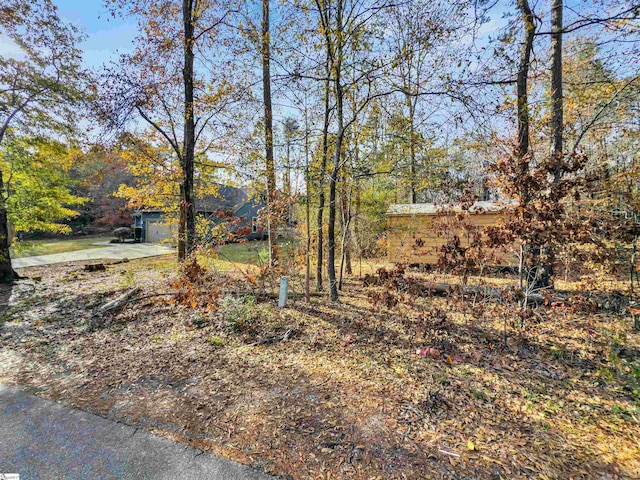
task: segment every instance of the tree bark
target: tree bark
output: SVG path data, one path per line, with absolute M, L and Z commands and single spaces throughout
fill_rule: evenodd
M 326 171 L 328 160 L 328 132 L 330 120 L 330 79 L 329 58 L 327 58 L 324 104 L 324 119 L 322 137 L 322 153 L 320 170 L 319 175 L 319 202 L 316 222 L 318 239 L 317 246 L 316 286 L 318 292 L 323 290 L 323 274 L 322 276 L 324 252 L 323 216 L 325 205 L 325 185 Z
M 520 172 L 523 176 L 527 174 L 529 169 L 530 139 L 530 118 L 528 100 L 528 78 L 535 33 L 535 18 L 530 8 L 528 0 L 518 0 L 518 7 L 522 16 L 524 28 L 524 37 L 520 47 L 520 58 L 516 80 L 517 100 L 518 138 L 517 150 L 518 160 L 520 167 Z M 525 187 L 520 199 L 522 206 L 526 206 L 531 200 L 531 196 Z M 524 278 L 527 268 L 520 268 L 520 284 L 524 284 Z M 530 250 L 527 245 L 523 245 L 523 254 L 528 251 L 539 252 L 539 248 L 532 247 Z M 524 257 L 522 260 L 524 267 Z
M 180 184 L 180 196 L 179 215 L 178 238 L 178 261 L 181 262 L 185 260 L 186 254 L 185 244 L 186 226 L 186 210 L 184 202 L 183 203 L 184 197 L 184 184 Z
M 12 283 L 17 277 L 12 267 L 10 252 L 10 235 L 7 216 L 5 191 L 2 171 L 0 171 L 0 283 Z
M 307 108 L 305 100 L 305 174 L 306 194 L 305 209 L 306 231 L 305 271 L 305 283 L 304 288 L 305 298 L 308 303 L 310 300 L 310 286 L 311 264 L 311 222 L 310 197 L 311 193 L 310 182 L 309 146 L 309 129 Z
M 327 266 L 330 292 L 330 299 L 333 303 L 339 301 L 338 290 L 338 284 L 336 276 L 335 259 L 336 244 L 335 239 L 336 213 L 336 190 L 338 181 L 341 158 L 340 152 L 342 147 L 344 134 L 342 108 L 342 89 L 341 85 L 336 85 L 336 98 L 338 109 L 338 132 L 336 136 L 336 151 L 334 155 L 334 163 L 330 178 L 329 203 L 328 242 Z
M 193 48 L 195 40 L 194 35 L 194 21 L 193 16 L 194 0 L 183 0 L 184 42 L 184 67 L 183 71 L 184 89 L 184 128 L 182 170 L 182 191 L 181 208 L 184 208 L 185 226 L 184 256 L 181 260 L 188 258 L 194 249 L 195 243 L 195 228 L 194 177 L 195 135 L 194 102 L 194 55 Z
M 535 31 L 535 20 L 532 12 L 529 6 L 528 0 L 518 0 L 518 6 L 522 15 L 525 29 L 524 38 L 520 48 L 520 59 L 517 76 L 517 105 L 518 127 L 518 155 L 523 173 L 528 169 L 528 163 L 524 161 L 529 153 L 530 143 L 530 119 L 528 101 L 528 77 L 530 65 L 530 59 L 532 50 Z M 525 197 L 525 201 L 530 200 Z
M 277 263 L 277 224 L 275 212 L 277 199 L 276 182 L 276 174 L 273 149 L 273 120 L 271 90 L 270 63 L 270 30 L 269 7 L 269 0 L 262 0 L 262 7 L 263 12 L 262 21 L 262 58 L 263 80 L 264 123 L 265 145 L 265 159 L 267 182 L 267 212 L 269 251 L 269 263 L 273 268 Z
M 410 95 L 406 86 L 407 92 L 405 95 L 407 105 L 409 109 L 410 131 L 410 141 L 409 145 L 410 151 L 410 203 L 413 204 L 417 203 L 416 180 L 416 175 L 417 171 L 416 167 L 415 130 L 415 104 Z
M 345 249 L 346 275 L 353 275 L 352 261 L 352 257 L 351 238 L 350 224 L 351 226 L 352 220 L 351 213 L 349 213 L 349 218 L 347 224 L 347 232 Z
M 563 96 L 562 63 L 562 45 L 563 13 L 563 4 L 562 0 L 553 0 L 552 7 L 552 17 L 551 54 L 552 58 L 551 77 L 552 111 L 552 136 L 551 155 L 555 157 L 561 157 L 563 153 Z M 554 174 L 554 181 L 558 182 L 561 175 L 561 167 L 558 165 Z
M 285 166 L 283 186 L 284 194 L 288 200 L 291 195 L 291 160 L 290 156 L 291 138 L 286 138 L 286 164 Z
M 361 201 L 360 182 L 356 177 L 355 186 L 355 210 L 353 220 L 353 224 L 354 238 L 359 258 L 359 277 L 362 277 L 362 264 L 363 250 L 360 226 L 361 205 Z
M 0 283 L 11 283 L 15 280 L 16 276 L 12 268 L 10 252 L 10 235 L 6 207 L 6 200 L 3 173 L 0 169 Z M 0 129 L 0 146 L 2 141 L 7 130 L 6 126 Z
M 563 13 L 563 0 L 553 0 L 552 5 L 551 28 L 551 54 L 552 60 L 551 77 L 552 116 L 551 123 L 551 148 L 550 153 L 555 164 L 553 172 L 552 188 L 558 184 L 562 175 L 563 139 L 563 95 L 562 72 L 562 45 Z M 544 261 L 539 285 L 544 288 L 550 287 L 553 283 L 554 265 L 555 255 L 552 247 L 548 244 L 544 250 Z
M 343 273 L 346 267 L 346 273 L 352 275 L 350 243 L 351 207 L 351 195 L 347 195 L 346 170 L 343 165 L 340 190 L 341 220 L 343 231 L 341 247 L 342 249 L 342 256 L 340 268 L 339 282 L 338 289 L 341 290 L 343 281 Z M 357 148 L 357 139 L 353 142 L 356 143 L 355 147 Z
M 341 75 L 342 71 L 343 35 L 342 1 L 338 0 L 336 11 L 335 49 L 332 64 L 334 89 L 335 93 L 337 121 L 337 130 L 334 157 L 333 168 L 330 177 L 329 215 L 328 232 L 328 247 L 327 264 L 330 292 L 330 301 L 339 302 L 338 285 L 336 276 L 335 259 L 336 244 L 335 239 L 336 213 L 336 192 L 342 158 L 342 146 L 345 132 L 343 104 L 344 95 Z
M 361 248 L 359 241 L 357 222 L 360 211 L 360 193 L 359 176 L 355 175 L 353 179 L 348 198 L 347 222 L 349 230 L 348 232 L 348 245 L 357 249 L 360 255 L 360 268 L 362 256 Z M 355 130 L 353 137 L 353 148 L 354 164 L 357 169 L 360 165 L 359 144 L 359 131 Z M 345 262 L 346 260 L 346 273 L 353 276 L 352 263 L 352 256 L 353 248 L 347 248 Z M 353 197 L 355 193 L 356 198 L 355 215 L 352 208 L 353 204 Z M 357 110 L 354 99 L 353 111 Z M 346 182 L 346 174 L 345 176 L 345 184 Z

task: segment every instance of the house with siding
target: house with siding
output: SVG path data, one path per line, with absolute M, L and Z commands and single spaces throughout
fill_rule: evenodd
M 220 184 L 217 195 L 208 195 L 197 198 L 195 202 L 196 216 L 208 220 L 213 228 L 226 220 L 229 224 L 229 233 L 233 236 L 250 240 L 267 238 L 267 230 L 260 225 L 259 218 L 260 210 L 266 205 L 262 199 L 250 198 L 245 189 Z M 160 208 L 138 209 L 133 215 L 135 237 L 137 241 L 154 243 L 169 242 L 175 237 L 177 226 L 171 222 L 164 210 Z

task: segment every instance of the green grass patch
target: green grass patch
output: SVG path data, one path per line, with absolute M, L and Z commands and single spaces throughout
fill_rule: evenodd
M 264 241 L 250 241 L 245 243 L 236 243 L 224 245 L 216 249 L 216 251 L 220 259 L 232 263 L 236 263 L 258 265 L 265 265 L 268 261 L 268 242 Z
M 216 252 L 220 260 L 234 264 L 263 265 L 267 264 L 269 259 L 268 241 L 249 241 L 241 243 L 232 243 L 216 248 Z M 283 257 L 289 256 L 293 254 L 295 247 L 295 241 L 288 239 L 279 239 L 278 245 Z
M 113 238 L 112 236 L 88 236 L 83 237 L 64 239 L 53 239 L 26 241 L 15 242 L 11 249 L 12 258 L 17 258 L 34 256 L 51 254 L 64 253 L 81 250 L 104 247 L 99 245 L 92 245 L 97 242 L 107 242 Z
M 207 338 L 207 342 L 211 345 L 215 347 L 220 347 L 224 346 L 225 343 L 223 339 L 219 337 L 215 336 L 212 336 Z
M 485 401 L 485 403 L 488 399 L 488 396 L 484 391 L 476 389 L 472 387 L 471 386 L 470 391 L 470 392 L 473 397 L 478 400 Z

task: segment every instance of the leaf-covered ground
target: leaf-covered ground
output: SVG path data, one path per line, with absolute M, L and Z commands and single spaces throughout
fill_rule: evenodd
M 142 287 L 141 297 L 171 290 L 168 281 L 176 268 L 168 256 L 109 266 L 106 271 L 87 273 L 80 263 L 21 271 L 40 280 L 22 282 L 4 293 L 4 311 L 0 325 L 0 381 L 130 424 L 136 424 L 205 450 L 287 477 L 299 479 L 550 478 L 640 478 L 640 377 L 639 336 L 631 331 L 631 320 L 620 314 L 541 308 L 521 327 L 510 303 L 490 300 L 474 306 L 446 298 L 418 297 L 389 309 L 371 304 L 367 294 L 381 287 L 365 288 L 354 278 L 347 283 L 340 305 L 329 305 L 322 296 L 292 301 L 287 309 L 278 309 L 272 301 L 225 299 L 219 308 L 196 310 L 171 304 L 169 296 L 143 297 L 107 319 L 104 327 L 88 333 L 85 324 L 98 307 L 135 285 Z M 502 340 L 506 321 L 508 345 Z

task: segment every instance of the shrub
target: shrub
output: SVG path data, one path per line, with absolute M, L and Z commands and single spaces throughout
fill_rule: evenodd
M 221 310 L 227 330 L 235 333 L 246 331 L 254 321 L 255 309 L 255 298 L 252 296 L 243 296 L 237 297 L 228 295 L 222 300 Z
M 123 241 L 127 239 L 132 237 L 132 231 L 130 227 L 122 227 L 118 228 L 113 231 L 113 235 L 122 242 Z
M 221 338 L 216 336 L 212 336 L 207 338 L 207 342 L 211 345 L 215 347 L 220 347 L 224 346 L 224 340 Z

